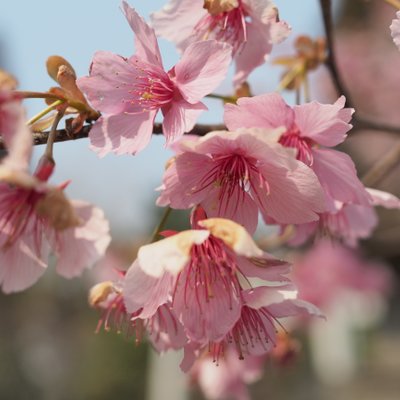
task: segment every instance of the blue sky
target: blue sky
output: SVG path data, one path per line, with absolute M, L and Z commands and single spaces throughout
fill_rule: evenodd
M 93 55 L 98 50 L 107 50 L 126 56 L 133 54 L 133 35 L 121 12 L 119 0 L 98 1 L 93 0 L 60 2 L 49 0 L 24 1 L 3 3 L 0 18 L 0 66 L 14 74 L 19 80 L 21 89 L 44 91 L 55 83 L 46 75 L 45 61 L 49 55 L 60 54 L 70 61 L 79 76 L 86 75 Z M 151 146 L 137 156 L 107 156 L 101 160 L 89 150 L 87 140 L 57 144 L 55 150 L 57 168 L 51 182 L 58 183 L 72 178 L 68 191 L 70 197 L 87 200 L 102 207 L 111 221 L 114 233 L 123 234 L 147 230 L 155 209 L 154 200 L 157 196 L 153 189 L 160 184 L 164 166 L 171 153 L 165 150 L 163 137 L 153 138 Z M 292 26 L 293 31 L 290 39 L 275 49 L 275 53 L 290 53 L 290 43 L 298 34 L 323 35 L 318 0 L 275 0 L 282 18 Z M 250 81 L 256 93 L 274 91 L 281 71 L 277 67 L 261 66 L 251 77 Z M 167 2 L 161 0 L 139 1 L 130 0 L 130 4 L 147 19 L 150 12 L 160 8 Z M 203 115 L 201 122 L 222 122 L 222 108 L 218 101 L 211 100 L 206 103 L 211 110 Z M 178 57 L 173 45 L 161 40 L 160 44 L 165 66 L 169 68 L 177 61 Z M 40 100 L 28 100 L 26 103 L 30 116 L 39 111 L 45 106 Z M 232 86 L 227 79 L 216 92 L 228 94 Z M 35 149 L 35 160 L 44 152 L 41 145 Z

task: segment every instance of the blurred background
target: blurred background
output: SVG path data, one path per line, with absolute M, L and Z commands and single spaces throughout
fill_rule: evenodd
M 0 399 L 99 400 L 114 399 L 202 399 L 202 394 L 179 373 L 179 356 L 165 356 L 160 365 L 155 362 L 150 348 L 144 344 L 138 346 L 132 341 L 113 333 L 94 333 L 99 315 L 87 306 L 88 287 L 102 279 L 106 266 L 127 268 L 134 259 L 137 247 L 146 241 L 161 215 L 154 203 L 166 161 L 173 155 L 164 148 L 164 137 L 153 137 L 150 147 L 135 157 L 109 155 L 102 160 L 89 150 L 87 139 L 59 144 L 55 147 L 56 170 L 51 182 L 72 181 L 67 190 L 71 198 L 87 200 L 103 208 L 111 223 L 113 239 L 112 253 L 106 262 L 85 273 L 83 279 L 64 280 L 50 269 L 36 285 L 23 293 L 8 296 L 0 294 Z M 260 400 L 272 395 L 282 399 L 399 399 L 400 386 L 400 312 L 397 286 L 400 254 L 400 212 L 379 210 L 381 222 L 373 237 L 362 246 L 366 258 L 383 260 L 394 273 L 392 278 L 394 289 L 388 303 L 382 299 L 376 307 L 356 308 L 356 312 L 371 314 L 371 323 L 346 324 L 354 367 L 341 379 L 330 381 L 317 368 L 340 369 L 343 358 L 331 359 L 310 343 L 311 331 L 301 333 L 303 349 L 291 364 L 281 368 L 269 360 L 262 380 L 251 386 L 252 398 Z M 0 18 L 0 66 L 18 78 L 20 90 L 44 91 L 54 84 L 45 71 L 45 60 L 54 53 L 65 57 L 74 67 L 78 76 L 87 75 L 92 56 L 96 50 L 107 50 L 126 56 L 133 54 L 133 35 L 121 12 L 119 0 L 100 2 L 94 0 L 61 2 L 45 0 L 14 2 L 2 0 Z M 359 114 L 378 121 L 400 125 L 400 53 L 391 40 L 389 26 L 396 10 L 381 0 L 334 0 L 335 33 L 339 68 Z M 298 35 L 324 36 L 318 0 L 288 1 L 276 0 L 281 19 L 288 21 L 293 30 L 289 39 L 275 48 L 271 57 L 293 54 L 292 43 Z M 389 151 L 400 135 L 374 131 L 352 133 L 342 150 L 349 152 L 355 160 L 360 175 Z M 249 80 L 254 95 L 276 90 L 282 71 L 280 67 L 265 64 L 254 72 Z M 311 98 L 326 103 L 335 101 L 337 97 L 326 69 L 321 66 L 311 77 Z M 209 108 L 199 121 L 205 123 L 221 123 L 223 110 L 220 102 L 211 99 L 206 102 Z M 400 195 L 399 171 L 397 166 L 380 182 L 378 188 Z M 140 1 L 131 0 L 130 4 L 145 18 L 165 4 L 163 0 Z M 161 40 L 161 50 L 166 68 L 174 65 L 179 58 L 173 45 Z M 168 227 L 185 227 L 187 214 L 174 212 Z M 45 107 L 42 100 L 28 100 L 26 106 L 30 117 Z M 327 333 L 325 347 L 340 353 L 341 340 Z M 232 94 L 229 77 L 216 92 L 223 94 Z M 43 146 L 35 147 L 33 166 L 42 154 Z M 334 364 L 330 368 L 317 363 L 318 356 Z M 293 93 L 284 93 L 287 101 L 294 103 Z

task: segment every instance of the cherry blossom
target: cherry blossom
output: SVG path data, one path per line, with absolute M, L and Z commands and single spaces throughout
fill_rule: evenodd
M 35 283 L 47 268 L 49 253 L 54 253 L 58 259 L 56 266 L 58 273 L 68 279 L 80 275 L 85 267 L 90 266 L 103 255 L 110 241 L 109 226 L 101 210 L 81 201 L 69 201 L 63 192 L 68 183 L 57 187 L 49 185 L 47 181 L 54 170 L 54 161 L 45 156 L 41 159 L 35 173 L 31 175 L 28 169 L 32 148 L 31 134 L 25 124 L 24 115 L 21 107 L 17 123 L 9 126 L 14 126 L 14 131 L 5 133 L 3 137 L 9 153 L 0 166 L 0 284 L 5 293 L 23 290 Z
M 359 179 L 353 162 L 347 154 L 334 150 L 326 148 L 336 146 L 345 140 L 347 132 L 353 127 L 349 124 L 354 109 L 344 108 L 345 99 L 342 95 L 333 105 L 314 102 L 292 107 L 288 105 L 278 93 L 270 93 L 250 98 L 240 98 L 235 106 L 230 104 L 225 106 L 225 123 L 230 130 L 255 127 L 271 129 L 283 126 L 285 128 L 282 132 L 279 141 L 284 147 L 295 148 L 298 159 L 312 168 L 324 189 L 327 205 L 333 210 L 335 209 L 334 200 L 368 206 L 370 202 L 370 197 Z
M 198 359 L 189 373 L 190 377 L 200 388 L 208 400 L 222 400 L 227 398 L 231 398 L 237 400 L 250 400 L 250 396 L 246 385 L 253 383 L 260 379 L 262 375 L 265 356 L 252 356 L 248 357 L 244 360 L 239 360 L 235 351 L 230 347 L 219 360 L 218 366 L 213 359 L 211 354 L 207 352 Z
M 396 14 L 396 18 L 393 20 L 391 25 L 390 26 L 391 34 L 394 42 L 399 49 L 400 49 L 400 12 L 399 10 Z
M 182 326 L 174 315 L 170 304 L 162 304 L 151 317 L 146 319 L 139 318 L 140 311 L 135 313 L 128 313 L 125 307 L 121 283 L 125 273 L 121 271 L 119 280 L 114 281 L 105 281 L 97 284 L 91 288 L 89 295 L 89 304 L 93 307 L 101 310 L 102 314 L 95 332 L 99 332 L 102 326 L 107 331 L 113 329 L 118 333 L 123 333 L 128 337 L 135 336 L 135 341 L 139 343 L 146 332 L 155 349 L 161 353 L 171 349 L 177 350 L 183 347 L 186 343 L 187 339 Z
M 390 289 L 390 271 L 383 265 L 365 260 L 357 253 L 353 250 L 345 247 L 339 243 L 325 239 L 319 241 L 311 250 L 301 257 L 298 258 L 295 264 L 293 279 L 298 288 L 300 298 L 311 302 L 324 309 L 331 302 L 337 299 L 346 291 L 350 291 L 369 294 L 376 293 L 386 294 Z
M 293 152 L 284 148 L 279 144 L 269 140 L 269 136 L 280 135 L 281 130 L 241 129 L 235 132 L 216 131 L 196 141 L 182 141 L 179 146 L 180 152 L 164 174 L 163 184 L 160 188 L 161 194 L 157 201 L 157 205 L 164 206 L 169 205 L 173 208 L 182 209 L 189 208 L 200 203 L 209 217 L 219 216 L 231 219 L 243 225 L 251 232 L 256 229 L 259 209 L 264 219 L 271 218 L 280 223 L 304 223 L 319 219 L 318 214 L 325 211 L 322 189 L 314 173 L 305 165 L 293 158 Z
M 215 89 L 225 76 L 231 59 L 231 46 L 212 40 L 192 44 L 184 52 L 180 61 L 168 72 L 164 71 L 157 41 L 154 31 L 146 23 L 127 3 L 123 1 L 123 11 L 135 36 L 136 53 L 128 59 L 109 52 L 100 51 L 95 54 L 90 70 L 90 76 L 78 79 L 77 83 L 79 87 L 87 96 L 93 107 L 102 112 L 103 116 L 95 123 L 90 132 L 91 148 L 101 156 L 111 152 L 118 154 L 136 153 L 144 149 L 150 140 L 156 115 L 160 109 L 164 117 L 163 124 L 163 132 L 167 139 L 168 144 L 184 133 L 192 129 L 199 115 L 207 108 L 200 100 Z
M 235 86 L 240 85 L 256 67 L 262 65 L 272 49 L 273 45 L 279 43 L 287 37 L 290 32 L 290 27 L 284 22 L 279 20 L 277 8 L 271 0 L 171 0 L 164 8 L 152 14 L 152 22 L 157 34 L 175 43 L 181 51 L 187 48 L 191 43 L 209 38 L 228 43 L 233 47 L 233 52 L 236 65 L 236 73 L 234 79 Z
M 194 221 L 194 226 L 200 228 L 181 232 L 152 244 L 142 246 L 139 250 L 137 258 L 126 274 L 123 291 L 127 310 L 131 313 L 139 311 L 138 317 L 143 319 L 152 317 L 160 306 L 171 302 L 173 311 L 183 325 L 187 336 L 191 341 L 204 344 L 209 341 L 221 341 L 233 327 L 240 317 L 243 300 L 243 290 L 241 280 L 256 277 L 280 285 L 287 284 L 288 265 L 259 249 L 244 228 L 231 221 L 217 218 Z

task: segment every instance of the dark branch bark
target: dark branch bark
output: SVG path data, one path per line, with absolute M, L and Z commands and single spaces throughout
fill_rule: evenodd
M 320 0 L 320 2 L 323 19 L 326 37 L 328 52 L 326 63 L 337 91 L 339 95 L 344 95 L 346 99 L 346 105 L 349 107 L 353 107 L 352 99 L 343 82 L 338 71 L 335 53 L 333 35 L 333 30 L 332 7 L 331 0 Z
M 92 125 L 85 125 L 80 131 L 73 135 L 68 134 L 66 130 L 64 129 L 57 130 L 56 133 L 55 142 L 61 142 L 74 140 L 78 139 L 87 138 L 91 129 Z M 206 135 L 209 131 L 224 130 L 227 128 L 222 124 L 208 125 L 198 124 L 188 133 L 193 135 L 202 136 Z M 47 143 L 48 132 L 33 133 L 33 139 L 34 145 L 39 145 Z M 162 134 L 162 125 L 159 123 L 154 123 L 153 134 Z M 4 150 L 4 143 L 0 137 L 0 150 Z

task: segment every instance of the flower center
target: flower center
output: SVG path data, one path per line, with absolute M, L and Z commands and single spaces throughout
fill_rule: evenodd
M 198 40 L 214 39 L 228 43 L 233 47 L 233 53 L 237 52 L 247 40 L 246 21 L 245 19 L 247 15 L 242 4 L 241 0 L 211 0 L 209 1 L 205 1 L 204 9 L 205 7 L 209 12 L 193 27 Z
M 291 130 L 282 135 L 279 141 L 283 146 L 288 147 L 294 148 L 298 150 L 296 158 L 304 163 L 309 166 L 312 166 L 313 162 L 313 158 L 312 151 L 313 141 L 309 138 L 300 136 L 299 132 L 296 127 L 296 130 Z
M 213 237 L 211 237 L 202 244 L 193 246 L 191 253 L 191 261 L 187 268 L 178 275 L 174 293 L 175 298 L 177 286 L 183 281 L 184 288 L 183 295 L 185 304 L 188 305 L 188 297 L 194 292 L 198 307 L 202 309 L 203 300 L 207 303 L 213 298 L 218 296 L 218 291 L 222 290 L 229 295 L 229 303 L 231 309 L 233 298 L 241 297 L 241 289 L 237 274 L 237 266 L 231 256 L 226 252 L 222 241 Z
M 225 213 L 231 203 L 235 204 L 236 209 L 234 210 L 235 214 L 242 203 L 244 202 L 246 194 L 249 192 L 256 196 L 260 187 L 269 194 L 269 187 L 268 183 L 261 174 L 256 165 L 256 160 L 244 156 L 240 154 L 225 154 L 223 155 L 216 155 L 212 157 L 216 165 L 203 177 L 199 184 L 199 188 L 195 191 L 200 191 L 211 185 L 219 189 L 218 201 L 219 207 L 218 213 L 221 214 Z
M 133 83 L 131 85 L 132 88 L 127 91 L 131 96 L 123 101 L 130 103 L 131 107 L 129 111 L 134 112 L 156 110 L 170 103 L 174 96 L 174 85 L 167 73 L 157 67 L 146 64 L 137 59 L 133 59 L 133 65 L 137 73 Z

